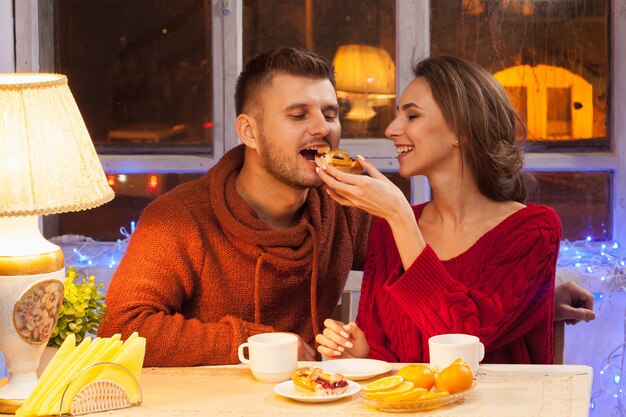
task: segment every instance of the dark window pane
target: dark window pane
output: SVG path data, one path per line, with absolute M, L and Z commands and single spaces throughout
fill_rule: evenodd
M 265 50 L 276 47 L 302 46 L 334 61 L 336 69 L 338 96 L 341 110 L 342 137 L 383 137 L 385 128 L 393 118 L 395 113 L 395 2 L 384 0 L 349 0 L 334 2 L 318 0 L 292 1 L 276 0 L 244 0 L 243 20 L 244 46 L 244 61 Z
M 79 234 L 87 236 L 97 240 L 108 241 L 114 241 L 119 238 L 124 238 L 120 234 L 120 228 L 124 227 L 129 231 L 131 222 L 137 222 L 144 208 L 157 197 L 183 183 L 200 177 L 203 174 L 107 174 L 109 183 L 115 192 L 115 198 L 110 202 L 102 206 L 89 210 L 61 214 L 57 218 L 57 226 L 47 226 L 47 235 Z
M 533 172 L 532 175 L 538 180 L 537 189 L 530 193 L 529 200 L 552 207 L 557 211 L 563 226 L 563 239 L 574 240 L 584 239 L 588 236 L 595 240 L 612 240 L 612 230 L 610 200 L 610 186 L 611 176 L 609 172 Z
M 57 0 L 55 8 L 56 71 L 66 74 L 71 88 L 93 140 L 100 153 L 161 152 L 173 153 L 210 152 L 212 140 L 211 30 L 210 2 L 199 0 L 128 0 L 122 1 L 100 0 Z
M 528 126 L 529 151 L 558 150 L 604 150 L 610 147 L 607 131 L 607 96 L 609 75 L 607 38 L 609 15 L 609 2 L 602 0 L 542 1 L 459 0 L 431 0 L 431 51 L 433 55 L 452 54 L 475 62 L 488 69 L 507 89 L 515 106 Z

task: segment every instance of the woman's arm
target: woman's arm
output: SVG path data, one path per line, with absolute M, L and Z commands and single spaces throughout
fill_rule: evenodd
M 367 171 L 369 176 L 349 174 L 329 166 L 318 170 L 319 177 L 326 183 L 328 192 L 334 200 L 343 205 L 357 207 L 377 217 L 385 219 L 392 229 L 398 251 L 405 269 L 409 268 L 426 246 L 424 239 L 420 231 L 411 206 L 400 189 L 386 177 L 372 164 L 359 156 L 360 163 Z

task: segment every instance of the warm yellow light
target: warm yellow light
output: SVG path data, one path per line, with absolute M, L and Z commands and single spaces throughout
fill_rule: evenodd
M 111 200 L 114 196 L 105 176 L 85 125 L 67 84 L 67 77 L 56 74 L 0 74 L 0 157 L 3 161 L 0 165 L 0 216 L 44 215 L 93 208 Z
M 351 110 L 345 117 L 350 120 L 368 120 L 375 115 L 373 105 L 383 100 L 395 98 L 395 64 L 387 52 L 382 48 L 366 45 L 349 44 L 351 45 L 343 45 L 338 48 L 333 60 L 335 68 L 338 93 L 342 94 L 351 102 Z
M 528 138 L 532 140 L 565 140 L 589 138 L 593 137 L 593 85 L 582 77 L 561 67 L 546 65 L 531 66 L 527 65 L 521 65 L 503 69 L 493 75 L 505 88 L 520 88 L 524 90 L 526 102 L 518 105 L 525 107 L 517 110 L 527 115 Z M 569 92 L 569 102 L 563 104 L 571 115 L 571 119 L 560 122 L 567 125 L 564 130 L 570 133 L 558 134 L 551 133 L 550 126 L 556 122 L 549 118 L 550 111 L 549 96 L 551 89 L 560 89 Z
M 366 45 L 343 45 L 338 48 L 333 60 L 335 68 L 336 74 L 337 89 L 342 91 L 356 93 L 394 95 L 395 91 L 395 64 L 387 52 L 382 48 Z

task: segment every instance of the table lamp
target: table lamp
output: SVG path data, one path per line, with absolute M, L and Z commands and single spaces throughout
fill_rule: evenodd
M 395 97 L 395 64 L 385 49 L 373 46 L 353 44 L 339 46 L 333 59 L 333 63 L 335 67 L 338 96 L 349 98 L 351 107 L 345 118 L 349 120 L 366 121 L 372 118 L 376 113 L 373 107 L 382 104 Z
M 65 274 L 63 256 L 60 248 L 45 239 L 39 231 L 38 216 L 93 208 L 113 199 L 114 194 L 108 183 L 85 125 L 68 86 L 67 77 L 57 74 L 0 74 L 0 351 L 4 356 L 10 373 L 8 382 L 0 388 L 0 412 L 10 412 L 17 407 L 29 396 L 37 381 L 36 372 L 40 357 L 55 326 L 63 300 Z

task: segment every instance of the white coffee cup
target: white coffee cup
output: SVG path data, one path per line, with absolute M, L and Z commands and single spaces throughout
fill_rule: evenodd
M 254 335 L 249 337 L 246 342 L 241 344 L 238 348 L 238 357 L 242 363 L 250 364 L 250 368 L 252 373 L 256 379 L 262 382 L 281 382 L 290 379 L 292 372 L 297 368 L 298 350 L 298 338 L 294 334 L 275 332 L 277 333 L 266 333 Z M 248 347 L 249 359 L 244 356 L 244 349 Z
M 430 365 L 437 366 L 443 370 L 458 358 L 460 358 L 469 364 L 473 374 L 476 375 L 479 363 L 484 357 L 485 352 L 484 346 L 476 336 L 464 334 L 444 334 L 430 337 L 428 343 L 429 343 Z

